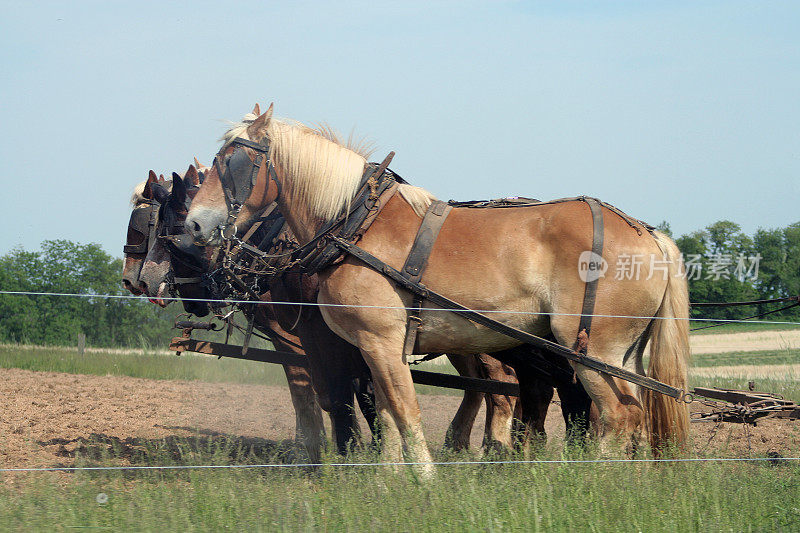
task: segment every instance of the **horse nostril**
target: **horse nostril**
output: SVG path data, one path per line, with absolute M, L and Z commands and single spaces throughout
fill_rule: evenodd
M 194 221 L 192 224 L 192 229 L 195 231 L 193 232 L 199 233 L 201 232 L 201 228 L 197 221 Z

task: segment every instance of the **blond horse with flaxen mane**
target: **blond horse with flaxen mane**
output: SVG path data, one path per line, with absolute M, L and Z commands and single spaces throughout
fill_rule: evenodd
M 552 335 L 560 345 L 571 347 L 576 343 L 585 285 L 578 272 L 579 256 L 592 247 L 592 215 L 584 202 L 574 201 L 530 207 L 495 209 L 453 208 L 431 252 L 423 284 L 468 308 L 491 312 L 494 319 L 537 336 Z M 588 355 L 644 375 L 642 353 L 650 342 L 649 376 L 685 390 L 689 354 L 688 335 L 688 293 L 677 246 L 664 234 L 639 231 L 618 213 L 603 207 L 605 240 L 604 259 L 611 264 L 623 256 L 654 257 L 668 266 L 663 274 L 650 263 L 641 264 L 641 275 L 633 279 L 603 278 L 599 281 Z M 383 452 L 387 461 L 401 460 L 403 447 L 415 461 L 431 462 L 421 425 L 420 413 L 409 369 L 402 357 L 411 294 L 353 257 L 349 257 L 320 273 L 319 303 L 336 305 L 321 308 L 331 330 L 359 348 L 373 374 L 379 411 L 385 430 Z M 261 166 L 250 194 L 238 214 L 236 225 L 244 228 L 268 204 L 275 200 L 301 244 L 308 242 L 323 225 L 346 210 L 357 192 L 367 163 L 365 157 L 305 126 L 272 118 L 272 106 L 266 113 L 230 132 L 218 157 L 224 159 L 241 149 L 253 160 L 258 154 L 251 148 L 230 142 L 237 136 L 255 142 L 269 139 L 269 156 L 276 174 L 269 177 L 266 164 Z M 646 433 L 654 447 L 685 440 L 689 420 L 686 405 L 659 394 L 639 390 L 629 382 L 574 364 L 575 372 L 600 411 L 598 433 L 603 445 L 616 441 L 634 445 Z M 357 245 L 398 270 L 403 265 L 420 224 L 421 216 L 434 197 L 419 187 L 400 185 L 399 190 L 385 205 Z M 469 354 L 500 351 L 519 345 L 519 341 L 472 322 L 450 311 L 423 311 L 418 340 L 420 353 Z M 209 172 L 193 203 L 185 225 L 198 243 L 216 243 L 229 215 L 217 167 Z

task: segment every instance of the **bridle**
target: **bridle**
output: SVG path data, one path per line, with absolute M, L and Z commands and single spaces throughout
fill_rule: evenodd
M 267 178 L 275 182 L 277 189 L 276 199 L 280 196 L 281 188 L 274 165 L 269 158 L 269 138 L 265 135 L 264 139 L 258 143 L 239 137 L 232 140 L 227 146 L 242 147 L 247 147 L 259 153 L 255 159 L 251 159 L 246 151 L 236 149 L 229 155 L 218 154 L 213 163 L 217 171 L 223 192 L 228 214 L 227 221 L 219 228 L 222 239 L 230 239 L 234 237 L 238 229 L 236 223 L 240 210 L 251 194 L 262 165 L 266 163 Z M 224 171 L 220 162 L 224 157 Z
M 170 275 L 168 281 L 170 291 L 174 293 L 178 285 L 198 284 L 203 282 L 203 277 L 205 270 L 202 266 L 202 248 L 195 245 L 190 236 L 186 233 L 183 220 L 179 220 L 176 212 L 171 207 L 169 200 L 160 207 L 158 221 L 158 238 L 164 240 L 168 250 L 171 263 L 176 262 L 196 273 L 196 276 L 188 277 L 175 276 L 174 268 L 170 268 Z M 187 186 L 184 206 L 188 212 L 190 199 L 199 187 L 193 186 Z
M 381 164 L 366 164 L 359 188 L 349 209 L 322 226 L 310 241 L 290 253 L 292 259 L 280 272 L 298 265 L 307 273 L 320 271 L 342 256 L 342 251 L 330 240 L 334 233 L 347 240 L 359 240 L 381 209 L 397 190 L 397 184 L 404 181 L 387 168 L 395 153 L 391 151 Z M 238 240 L 236 222 L 242 207 L 251 194 L 262 165 L 266 159 L 267 179 L 275 181 L 277 190 L 273 203 L 280 198 L 282 190 L 275 168 L 269 157 L 269 139 L 266 135 L 260 144 L 237 136 L 226 147 L 234 147 L 233 152 L 226 156 L 220 151 L 214 161 L 214 166 L 218 174 L 228 213 L 227 221 L 218 227 L 225 258 L 232 246 L 242 246 L 266 260 L 277 258 L 281 255 L 270 254 L 247 246 Z M 237 150 L 236 147 L 248 147 L 259 154 L 252 160 L 245 150 Z M 220 162 L 224 159 L 224 172 Z

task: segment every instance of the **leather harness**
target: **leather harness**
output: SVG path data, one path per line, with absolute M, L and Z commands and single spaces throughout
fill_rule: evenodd
M 260 144 L 240 137 L 234 139 L 228 144 L 234 146 L 245 146 L 259 153 L 253 160 L 242 150 L 234 150 L 230 156 L 224 156 L 220 153 L 215 158 L 213 164 L 216 168 L 223 191 L 228 214 L 227 221 L 221 231 L 234 232 L 228 234 L 229 238 L 235 236 L 235 221 L 244 203 L 249 197 L 256 182 L 262 164 L 266 158 L 267 172 L 267 177 L 275 182 L 280 196 L 280 183 L 277 179 L 276 171 L 269 157 L 269 139 L 266 135 Z M 220 162 L 224 158 L 224 171 Z
M 589 337 L 596 299 L 597 288 L 599 280 L 599 276 L 586 280 L 582 309 L 578 331 L 577 346 L 578 351 L 586 355 Z M 602 258 L 604 238 L 603 216 L 600 203 L 597 199 L 587 197 L 584 201 L 586 202 L 590 209 L 593 221 L 593 235 L 592 250 L 593 258 Z
M 377 169 L 368 164 L 359 190 L 349 210 L 321 228 L 311 240 L 296 251 L 291 266 L 300 265 L 303 271 L 308 274 L 318 272 L 330 266 L 348 254 L 391 279 L 414 295 L 414 305 L 410 311 L 403 351 L 403 358 L 413 351 L 421 319 L 419 315 L 422 302 L 426 300 L 519 341 L 541 348 L 603 373 L 621 378 L 638 385 L 678 399 L 686 398 L 684 391 L 653 379 L 607 363 L 586 354 L 599 279 L 586 282 L 576 349 L 570 349 L 557 343 L 509 326 L 463 306 L 426 287 L 421 281 L 429 256 L 439 232 L 453 206 L 439 201 L 433 202 L 426 212 L 402 271 L 398 271 L 355 244 L 397 190 L 398 185 L 392 174 L 385 171 L 393 155 L 393 151 Z M 547 202 L 509 202 L 498 207 L 536 206 L 571 201 L 583 201 L 589 206 L 593 221 L 592 252 L 602 258 L 603 244 L 603 219 L 601 205 L 619 216 L 642 236 L 642 227 L 651 232 L 653 228 L 596 199 L 584 196 Z M 227 228 L 234 224 L 236 215 L 246 197 L 242 198 L 239 190 L 252 190 L 260 158 L 244 176 L 250 175 L 250 186 L 229 191 L 223 181 L 223 188 L 229 212 L 227 227 L 222 228 L 224 237 Z M 235 139 L 233 143 L 247 146 L 267 154 L 268 148 L 241 139 Z M 238 176 L 232 176 L 227 181 L 233 184 Z M 232 172 L 234 165 L 228 163 L 227 171 Z M 268 160 L 270 172 L 274 173 L 272 165 Z M 468 207 L 489 207 L 475 205 Z

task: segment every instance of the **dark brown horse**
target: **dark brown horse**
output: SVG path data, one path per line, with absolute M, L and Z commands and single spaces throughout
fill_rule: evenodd
M 156 287 L 156 292 L 148 294 L 154 303 L 165 305 L 163 290 L 164 281 L 151 278 L 151 285 L 147 285 L 142 276 L 148 253 L 160 242 L 156 237 L 164 230 L 162 217 L 164 213 L 176 220 L 182 221 L 186 213 L 186 203 L 195 193 L 199 184 L 199 177 L 194 167 L 190 167 L 183 179 L 179 178 L 168 181 L 157 178 L 152 170 L 147 180 L 135 188 L 132 200 L 133 210 L 128 228 L 124 262 L 123 281 L 126 288 L 134 294 L 148 293 L 148 287 Z M 312 461 L 318 462 L 324 438 L 324 427 L 321 413 L 307 368 L 285 365 L 284 369 L 296 415 L 297 440 L 303 443 Z M 188 285 L 182 285 L 186 299 L 183 303 L 185 311 L 202 316 L 208 313 L 208 306 L 192 300 L 204 296 L 202 289 Z M 156 274 L 165 263 L 157 259 L 155 265 L 150 264 L 151 269 L 144 269 L 145 276 L 154 274 L 148 271 L 155 267 Z M 278 349 L 293 350 L 293 346 L 277 341 Z M 175 183 L 175 194 L 169 193 Z M 190 275 L 184 271 L 183 276 Z

